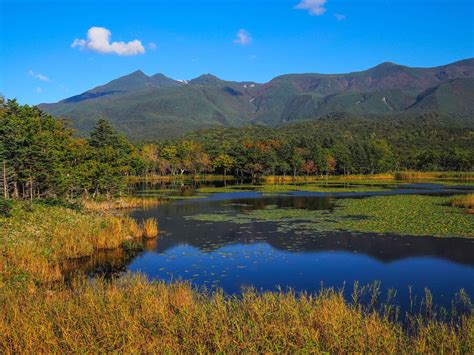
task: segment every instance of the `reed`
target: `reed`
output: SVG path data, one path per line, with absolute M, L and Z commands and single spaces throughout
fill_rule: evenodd
M 47 282 L 61 279 L 61 265 L 67 260 L 89 257 L 99 250 L 107 250 L 119 248 L 127 241 L 135 239 L 140 239 L 144 236 L 152 237 L 157 234 L 157 225 L 151 221 L 146 224 L 147 231 L 134 220 L 127 217 L 78 211 L 59 206 L 48 206 L 15 202 L 10 217 L 0 217 L 0 269 L 0 280 L 6 281 L 29 279 L 39 282 Z
M 143 235 L 146 238 L 156 238 L 158 235 L 158 225 L 156 219 L 152 218 L 145 219 L 147 220 L 142 221 L 142 225 Z
M 466 182 L 474 181 L 474 172 L 457 172 L 453 171 L 449 172 L 430 172 L 408 171 L 404 171 L 400 172 L 371 174 L 332 175 L 328 176 L 323 175 L 309 176 L 264 176 L 259 179 L 266 183 L 278 183 L 301 182 L 335 181 L 339 182 L 350 181 L 348 182 L 365 181 L 363 182 L 372 180 L 377 181 L 391 181 L 430 180 L 457 180 Z
M 465 181 L 474 181 L 474 172 L 428 172 L 408 171 L 399 172 L 395 173 L 395 180 L 434 180 L 453 179 Z
M 130 235 L 132 238 L 137 239 L 142 237 L 144 233 L 142 226 L 140 225 L 134 220 L 130 218 L 128 218 L 123 220 L 127 221 Z
M 99 201 L 95 200 L 88 199 L 84 199 L 82 203 L 85 209 L 91 211 L 98 211 L 107 212 L 115 210 L 127 209 L 140 208 L 147 208 L 156 206 L 160 205 L 162 201 L 158 198 L 154 197 L 137 197 L 130 196 L 126 197 L 121 197 L 116 199 Z
M 323 175 L 309 176 L 274 176 L 276 175 L 268 176 L 264 176 L 259 179 L 266 183 L 279 183 L 302 182 L 315 182 L 334 181 L 338 182 L 351 181 L 386 180 L 394 180 L 396 176 L 392 173 L 385 173 L 383 174 L 372 174 L 364 175 L 360 174 L 354 175 L 333 175 L 327 176 Z
M 74 279 L 71 286 L 61 285 L 54 287 L 43 286 L 31 288 L 28 292 L 15 288 L 4 288 L 0 300 L 0 353 L 96 353 L 100 352 L 183 353 L 275 353 L 280 352 L 327 353 L 472 353 L 474 349 L 474 316 L 470 313 L 458 317 L 456 322 L 413 315 L 406 328 L 395 318 L 375 308 L 366 309 L 357 302 L 347 303 L 341 292 L 326 288 L 313 295 L 277 292 L 257 293 L 249 289 L 240 297 L 229 297 L 220 292 L 207 294 L 195 291 L 188 284 L 151 282 L 140 276 L 130 276 L 110 282 L 99 280 Z
M 466 209 L 466 213 L 469 214 L 474 214 L 474 194 L 467 194 L 469 195 L 462 196 L 458 196 L 454 198 L 450 201 L 452 206 Z

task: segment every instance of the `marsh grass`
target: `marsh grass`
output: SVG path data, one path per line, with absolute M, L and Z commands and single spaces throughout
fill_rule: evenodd
M 394 173 L 394 178 L 397 180 L 433 180 L 454 179 L 464 181 L 474 181 L 474 172 L 457 172 L 453 171 L 449 172 L 427 172 L 409 171 L 400 172 Z
M 21 202 L 14 202 L 10 217 L 0 217 L 0 284 L 11 281 L 28 279 L 39 282 L 48 282 L 58 280 L 62 278 L 61 266 L 66 260 L 82 258 L 92 256 L 96 251 L 120 248 L 124 242 L 144 236 L 144 230 L 132 219 L 127 217 L 78 211 L 59 206 L 47 206 L 40 204 L 29 204 Z
M 365 175 L 361 174 L 347 175 L 333 175 L 327 176 L 323 175 L 311 176 L 281 176 L 275 175 L 265 176 L 261 177 L 261 180 L 266 183 L 279 183 L 302 182 L 309 182 L 332 181 L 343 181 L 366 180 L 394 180 L 395 178 L 394 173 L 385 173 L 381 174 L 369 174 Z
M 323 176 L 325 175 L 317 176 L 265 176 L 261 178 L 262 181 L 268 183 L 279 183 L 302 182 L 334 181 L 375 181 L 379 180 L 392 181 L 396 181 L 433 180 L 454 179 L 462 181 L 474 181 L 474 172 L 458 172 L 454 171 L 440 172 L 401 171 L 401 172 L 370 174 L 339 175 Z
M 466 213 L 469 214 L 474 214 L 474 194 L 469 194 L 462 196 L 458 196 L 452 199 L 451 201 L 451 205 L 455 207 L 464 208 Z
M 162 202 L 160 198 L 156 197 L 140 197 L 129 196 L 125 197 L 121 197 L 116 199 L 99 201 L 98 200 L 84 199 L 82 203 L 85 209 L 91 211 L 96 211 L 107 212 L 115 210 L 152 207 L 160 205 Z
M 142 223 L 143 237 L 148 238 L 156 238 L 158 235 L 158 225 L 156 219 L 152 218 L 149 218 L 141 222 Z
M 101 279 L 90 281 L 81 278 L 74 280 L 70 286 L 61 284 L 54 287 L 42 286 L 32 288 L 27 292 L 14 288 L 4 288 L 0 300 L 0 353 L 95 353 L 99 352 L 222 353 L 318 352 L 342 353 L 472 353 L 474 324 L 472 312 L 457 316 L 455 321 L 438 319 L 430 314 L 410 316 L 407 328 L 389 312 L 371 307 L 364 307 L 358 301 L 346 302 L 341 291 L 324 289 L 315 294 L 296 294 L 292 292 L 274 292 L 258 293 L 248 288 L 240 297 L 225 296 L 220 290 L 214 293 L 198 292 L 185 283 L 151 282 L 140 276 L 129 276 L 109 282 Z

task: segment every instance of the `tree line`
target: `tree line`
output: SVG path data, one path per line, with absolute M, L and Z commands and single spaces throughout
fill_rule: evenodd
M 105 195 L 109 197 L 124 189 L 124 177 L 141 173 L 143 164 L 136 148 L 122 136 L 115 131 L 106 121 L 100 120 L 92 131 L 88 139 L 73 137 L 73 131 L 66 120 L 54 118 L 34 106 L 20 105 L 14 100 L 2 100 L 0 102 L 0 164 L 2 194 L 4 198 L 30 199 L 46 197 L 75 197 L 81 195 L 92 196 Z
M 146 174 L 154 175 L 197 174 L 208 173 L 231 174 L 242 177 L 256 177 L 264 175 L 316 175 L 369 174 L 406 170 L 431 171 L 471 171 L 474 167 L 473 130 L 460 127 L 451 127 L 437 123 L 436 116 L 424 115 L 421 120 L 409 121 L 398 120 L 377 122 L 364 120 L 336 120 L 295 124 L 274 128 L 255 126 L 239 128 L 221 128 L 192 133 L 178 139 L 150 143 L 141 146 L 141 152 L 145 162 Z
M 88 138 L 76 137 L 67 120 L 54 118 L 34 106 L 21 105 L 15 100 L 0 100 L 0 187 L 4 198 L 16 198 L 29 199 L 47 197 L 105 196 L 109 198 L 125 189 L 127 176 L 168 175 L 231 174 L 236 176 L 257 178 L 263 175 L 295 175 L 369 174 L 401 170 L 444 170 L 471 171 L 474 166 L 473 130 L 440 125 L 433 119 L 424 117 L 421 121 L 400 121 L 326 120 L 288 125 L 278 128 L 255 126 L 239 128 L 220 128 L 188 134 L 182 137 L 154 142 L 132 144 L 105 120 L 99 120 Z

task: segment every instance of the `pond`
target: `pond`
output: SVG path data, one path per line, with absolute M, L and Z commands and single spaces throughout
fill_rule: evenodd
M 370 196 L 407 194 L 443 196 L 458 193 L 467 187 L 446 187 L 428 184 L 388 188 L 382 192 L 325 193 L 294 191 L 277 194 L 263 194 L 255 191 L 214 193 L 208 196 L 172 201 L 154 208 L 133 211 L 130 215 L 138 220 L 153 217 L 159 221 L 160 238 L 144 251 L 123 262 L 122 270 L 144 273 L 152 279 L 167 280 L 187 280 L 197 287 L 209 289 L 222 288 L 227 294 L 238 294 L 243 288 L 251 286 L 258 290 L 287 290 L 315 292 L 322 286 L 339 288 L 343 287 L 349 296 L 355 281 L 362 285 L 380 281 L 382 296 L 390 289 L 397 289 L 397 303 L 406 309 L 411 297 L 421 298 L 426 287 L 433 293 L 434 303 L 448 307 L 457 290 L 464 289 L 472 296 L 474 292 L 474 240 L 466 238 L 448 238 L 353 232 L 329 230 L 318 230 L 302 231 L 291 227 L 298 223 L 298 217 L 284 222 L 268 219 L 255 220 L 246 216 L 260 215 L 277 211 L 309 211 L 316 213 L 326 213 L 331 217 L 331 212 L 341 199 L 366 198 Z

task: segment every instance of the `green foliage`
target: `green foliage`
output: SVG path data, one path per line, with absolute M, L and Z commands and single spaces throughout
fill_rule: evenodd
M 436 122 L 436 115 L 423 115 L 413 120 L 383 120 L 376 122 L 365 119 L 333 119 L 289 125 L 278 128 L 268 128 L 260 126 L 208 130 L 186 135 L 177 142 L 190 141 L 201 145 L 212 161 L 224 154 L 233 158 L 235 163 L 228 170 L 237 176 L 287 175 L 367 174 L 406 170 L 430 171 L 437 170 L 469 171 L 474 168 L 474 149 L 472 145 L 472 130 Z M 158 142 L 158 150 L 162 143 Z
M 110 196 L 119 192 L 124 188 L 124 177 L 139 173 L 144 166 L 133 146 L 121 135 L 116 132 L 106 121 L 100 119 L 92 133 L 89 141 L 72 137 L 72 131 L 64 120 L 56 119 L 37 108 L 18 104 L 14 99 L 2 103 L 0 113 L 0 163 L 2 195 L 6 198 L 34 199 L 39 198 L 72 198 L 83 194 L 104 195 Z
M 142 251 L 144 250 L 144 246 L 143 243 L 140 242 L 135 240 L 126 240 L 126 241 L 122 243 L 122 247 L 125 251 L 132 252 L 137 252 Z
M 37 200 L 35 203 L 47 206 L 65 207 L 66 208 L 78 211 L 81 211 L 83 207 L 81 203 L 82 202 L 80 202 L 76 200 L 70 201 L 60 198 L 48 197 L 46 198 Z
M 11 216 L 12 202 L 8 200 L 2 199 L 0 199 L 0 217 L 9 217 Z
M 267 175 L 317 176 L 328 175 L 369 174 L 408 170 L 445 170 L 468 171 L 474 169 L 474 149 L 472 145 L 472 130 L 438 122 L 437 115 L 423 114 L 412 120 L 373 120 L 350 117 L 346 118 L 335 115 L 319 121 L 288 125 L 277 128 L 257 126 L 238 128 L 215 129 L 189 134 L 178 139 L 161 141 L 146 144 L 138 148 L 132 145 L 105 120 L 100 119 L 92 130 L 89 140 L 73 137 L 73 133 L 65 121 L 51 117 L 36 107 L 21 106 L 14 99 L 2 103 L 0 113 L 0 163 L 2 195 L 6 198 L 34 199 L 39 198 L 72 199 L 78 196 L 111 198 L 125 190 L 127 177 L 157 175 L 197 175 L 213 173 L 256 178 Z
M 225 176 L 227 172 L 227 171 L 233 167 L 235 163 L 235 162 L 234 158 L 227 154 L 223 153 L 218 155 L 214 161 L 214 165 L 215 167 L 223 169 L 224 173 Z

